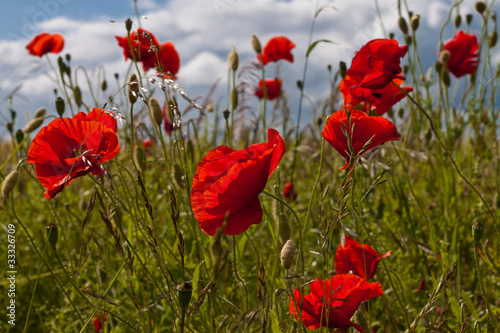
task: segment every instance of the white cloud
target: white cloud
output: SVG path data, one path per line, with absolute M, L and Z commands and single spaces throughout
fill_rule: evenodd
M 213 53 L 206 51 L 204 51 L 193 58 L 182 68 L 179 74 L 182 84 L 189 86 L 192 85 L 212 85 L 216 80 L 227 78 L 227 69 L 228 67 L 227 62 L 221 59 Z M 224 81 L 220 82 L 224 84 Z

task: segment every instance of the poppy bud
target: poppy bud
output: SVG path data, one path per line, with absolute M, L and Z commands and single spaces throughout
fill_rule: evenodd
M 498 38 L 497 34 L 497 30 L 493 30 L 490 35 L 488 41 L 489 48 L 492 48 L 496 46 L 497 40 Z
M 58 229 L 56 225 L 54 224 L 50 224 L 52 225 L 48 225 L 44 228 L 46 228 L 47 235 L 49 243 L 51 244 L 54 249 L 56 245 L 58 238 Z
M 228 57 L 228 61 L 230 68 L 234 71 L 236 71 L 238 67 L 239 63 L 239 57 L 237 52 L 236 51 L 234 45 L 231 50 Z
M 44 116 L 46 113 L 46 108 L 44 107 L 40 108 L 35 112 L 34 118 L 44 117 Z
M 213 104 L 210 103 L 205 106 L 205 110 L 208 112 L 213 112 Z
M 450 53 L 448 50 L 444 50 L 440 52 L 439 56 L 439 60 L 441 64 L 446 65 L 448 62 L 451 54 Z
M 435 69 L 437 73 L 440 73 L 443 68 L 443 64 L 442 63 L 438 61 L 438 62 L 435 63 Z
M 411 45 L 412 41 L 412 37 L 409 35 L 408 34 L 405 38 L 405 44 L 407 45 Z
M 17 170 L 13 170 L 6 176 L 2 184 L 1 190 L 4 201 L 5 202 L 14 188 L 17 183 L 18 179 L 18 172 Z
M 78 108 L 80 108 L 82 104 L 82 95 L 81 90 L 79 86 L 75 86 L 73 89 L 73 91 L 75 102 Z
M 133 21 L 129 18 L 127 18 L 125 22 L 125 26 L 128 33 L 130 33 L 130 32 L 132 28 Z
M 183 282 L 182 284 L 177 286 L 178 296 L 179 303 L 182 309 L 186 309 L 189 304 L 192 295 L 192 291 L 193 289 L 190 283 L 188 282 Z
M 128 85 L 129 83 L 128 90 L 128 99 L 131 104 L 133 104 L 137 101 L 139 90 L 139 85 L 137 77 L 135 73 L 132 73 L 129 79 Z
M 471 21 L 472 23 L 473 16 L 471 14 L 467 14 L 466 17 L 466 21 L 467 25 L 470 25 Z
M 302 90 L 303 87 L 302 82 L 301 80 L 297 80 L 296 84 L 299 89 Z
M 139 172 L 140 173 L 144 173 L 146 169 L 146 156 L 144 151 L 141 146 L 136 146 L 134 150 L 134 153 L 133 158 Z
M 23 129 L 22 131 L 27 134 L 32 132 L 35 130 L 43 123 L 44 119 L 43 117 L 35 117 L 37 118 L 33 118 L 30 122 L 29 121 Z
M 475 8 L 478 13 L 482 15 L 486 8 L 486 4 L 482 1 L 477 1 L 475 4 Z
M 292 240 L 288 240 L 283 247 L 281 253 L 281 258 L 280 256 L 281 261 L 281 265 L 287 270 L 290 268 L 293 262 L 295 254 L 295 250 L 293 241 Z
M 233 110 L 236 109 L 238 102 L 238 96 L 236 88 L 233 88 L 232 91 L 232 108 Z
M 65 102 L 61 97 L 57 97 L 55 101 L 55 104 L 56 110 L 59 116 L 62 117 L 63 113 L 64 115 L 65 107 Z
M 459 14 L 455 16 L 454 20 L 455 28 L 458 28 L 461 24 L 461 20 L 462 22 L 461 14 L 460 16 Z
M 343 79 L 345 78 L 347 69 L 346 64 L 345 62 L 341 61 L 339 64 L 339 68 L 340 74 Z
M 400 29 L 403 33 L 405 35 L 409 34 L 408 33 L 408 26 L 406 21 L 403 17 L 399 17 L 399 19 L 398 24 Z
M 255 34 L 252 34 L 251 39 L 251 44 L 253 49 L 257 54 L 261 54 L 262 50 L 260 42 L 258 38 Z
M 101 85 L 101 89 L 102 91 L 106 91 L 107 89 L 107 81 L 105 80 L 103 80 Z
M 485 229 L 485 227 L 480 221 L 476 221 L 473 225 L 472 227 L 472 231 L 475 243 L 479 243 L 481 239 Z
M 24 138 L 24 134 L 23 131 L 19 130 L 17 130 L 15 136 L 17 143 L 20 144 Z
M 410 21 L 411 30 L 415 32 L 418 28 L 419 27 L 420 15 L 418 14 L 414 15 L 413 15 Z
M 114 73 L 114 76 L 117 81 L 119 78 L 119 73 Z
M 150 114 L 153 121 L 159 126 L 161 126 L 163 118 L 163 114 L 162 109 L 157 99 L 153 97 L 149 98 L 149 102 Z
M 441 74 L 442 81 L 445 86 L 448 87 L 450 86 L 451 82 L 450 76 L 448 70 L 443 70 Z
M 185 184 L 184 180 L 185 180 L 182 169 L 179 164 L 175 163 L 174 166 L 174 178 L 179 186 L 182 188 L 184 188 Z
M 70 55 L 69 53 L 65 55 L 66 61 L 69 63 L 71 60 L 71 53 Z
M 394 39 L 394 34 L 395 33 L 391 32 L 389 34 L 389 39 Z
M 12 135 L 13 131 L 13 126 L 14 126 L 13 122 L 8 122 L 6 125 L 6 127 L 10 134 L 11 133 Z
M 226 108 L 223 112 L 224 119 L 227 120 L 229 119 L 230 112 L 229 112 Z

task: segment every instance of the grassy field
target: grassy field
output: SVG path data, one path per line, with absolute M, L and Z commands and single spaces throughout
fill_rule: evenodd
M 361 304 L 350 319 L 368 332 L 500 332 L 500 170 L 498 86 L 500 67 L 491 57 L 498 49 L 495 38 L 498 24 L 489 4 L 476 6 L 473 20 L 483 20 L 482 30 L 477 34 L 480 61 L 477 70 L 457 78 L 444 58 L 431 69 L 421 68 L 418 44 L 418 18 L 403 12 L 399 23 L 408 49 L 401 58 L 402 73 L 413 90 L 381 117 L 392 121 L 402 138 L 363 152 L 355 149 L 351 138 L 345 137 L 352 153 L 347 169 L 340 170 L 347 160 L 321 135 L 329 115 L 345 107 L 339 84 L 346 74 L 343 66 L 331 68 L 331 94 L 313 102 L 313 119 L 302 116 L 299 128 L 289 113 L 305 107 L 307 82 L 299 82 L 296 94 L 301 95 L 299 105 L 291 105 L 283 94 L 266 101 L 272 91 L 265 88 L 258 109 L 249 112 L 246 100 L 253 98 L 239 75 L 243 64 L 236 64 L 234 52 L 229 57 L 228 109 L 208 97 L 194 101 L 172 80 L 142 72 L 140 62 L 131 61 L 130 71 L 138 76 L 124 85 L 103 108 L 124 122 L 115 130 L 121 151 L 102 164 L 85 152 L 74 151 L 70 173 L 81 167 L 81 173 L 68 185 L 67 178 L 49 201 L 44 195 L 45 189 L 37 177 L 42 173 L 30 160 L 28 151 L 37 131 L 32 128 L 9 128 L 11 136 L 2 141 L 0 155 L 3 202 L 0 214 L 3 233 L 0 249 L 3 271 L 1 332 L 304 332 L 309 325 L 290 313 L 298 304 L 290 299 L 295 289 L 309 295 L 312 279 L 327 280 L 339 273 L 335 255 L 345 236 L 368 245 L 380 255 L 393 251 L 382 259 L 369 283 L 380 283 L 384 294 Z M 278 130 L 286 148 L 276 168 L 265 182 L 260 178 L 240 180 L 242 198 L 253 184 L 263 182 L 266 190 L 257 192 L 263 214 L 262 221 L 234 235 L 209 235 L 200 228 L 198 210 L 193 212 L 193 183 L 202 182 L 199 163 L 212 150 L 223 144 L 237 150 L 268 141 L 267 127 Z M 102 107 L 91 100 L 81 100 L 68 64 L 62 57 L 53 73 L 65 108 L 38 114 L 45 126 L 59 118 Z M 468 32 L 468 18 L 455 18 L 456 8 L 450 8 L 450 20 L 442 24 Z M 320 332 L 355 332 L 353 326 L 321 327 Z M 223 210 L 221 219 L 230 225 L 239 223 Z M 110 130 L 94 121 L 85 121 L 108 135 Z M 283 191 L 291 181 L 297 196 Z M 261 77 L 263 65 L 256 63 L 253 72 Z M 106 89 L 107 82 L 94 82 L 91 86 Z M 270 62 L 265 68 L 268 74 L 278 65 Z M 345 67 L 350 68 L 352 59 L 345 59 Z M 161 48 L 154 53 L 161 61 Z M 314 53 L 314 40 L 308 50 Z M 330 311 L 345 311 L 333 306 Z

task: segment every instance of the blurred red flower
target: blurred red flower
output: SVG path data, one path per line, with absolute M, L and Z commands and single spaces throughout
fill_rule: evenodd
M 268 79 L 266 80 L 265 80 L 267 96 L 268 101 L 269 100 L 273 100 L 277 98 L 281 95 L 281 91 L 282 81 L 281 79 Z M 264 98 L 264 93 L 263 82 L 264 81 L 260 80 L 258 86 L 255 91 L 255 95 L 260 99 Z
M 297 192 L 296 192 L 292 182 L 290 180 L 284 187 L 284 192 L 283 194 L 285 198 L 289 201 L 292 201 L 296 199 L 298 195 Z
M 381 260 L 376 251 L 368 245 L 364 244 L 363 245 L 346 235 L 345 238 L 345 242 L 344 246 L 340 243 L 337 249 L 335 257 L 335 267 L 337 274 L 344 274 L 351 273 L 361 277 L 366 280 L 368 280 L 374 276 L 380 261 Z M 393 251 L 390 251 L 381 256 L 384 258 L 390 255 Z
M 101 315 L 98 311 L 94 316 L 93 324 L 94 324 L 95 329 L 96 333 L 99 333 L 103 327 L 103 323 L 107 320 L 106 315 Z
M 286 37 L 282 36 L 278 36 L 270 39 L 265 46 L 263 51 L 261 55 L 257 55 L 257 59 L 265 65 L 272 61 L 276 62 L 279 60 L 283 59 L 293 63 L 294 57 L 291 51 L 296 45 Z
M 172 42 L 165 42 L 159 46 L 158 54 L 157 55 L 153 52 L 150 52 L 150 56 L 142 60 L 144 72 L 152 68 L 156 68 L 159 73 L 166 74 L 167 78 L 176 79 L 175 75 L 176 75 L 180 67 L 180 59 L 178 54 Z
M 163 120 L 164 128 L 168 136 L 171 136 L 171 134 L 174 128 L 173 124 L 169 117 L 169 111 L 166 104 L 165 104 L 163 108 Z
M 417 291 L 417 292 L 421 292 L 425 289 L 426 285 L 426 283 L 425 279 L 422 279 L 420 282 L 420 286 L 418 290 Z
M 140 27 L 137 31 L 133 31 L 130 35 L 130 39 L 136 62 L 137 61 L 144 61 L 150 57 L 154 56 L 154 52 L 150 51 L 151 46 L 158 46 L 159 42 L 155 36 L 151 33 L 141 28 Z M 131 48 L 127 36 L 123 37 L 115 36 L 118 42 L 118 45 L 123 48 L 123 53 L 125 57 L 125 60 L 130 59 L 134 59 L 131 52 Z M 143 70 L 145 71 L 150 68 L 148 68 Z
M 235 235 L 243 233 L 253 224 L 257 224 L 261 222 L 263 214 L 258 195 L 266 188 L 267 180 L 277 167 L 285 151 L 285 145 L 277 130 L 268 129 L 268 142 L 255 144 L 241 150 L 235 150 L 223 145 L 208 152 L 198 165 L 193 180 L 191 196 L 191 203 L 195 218 L 199 223 L 202 230 L 209 235 L 213 237 L 217 228 L 221 227 L 228 212 L 229 218 L 224 234 L 229 235 Z
M 31 55 L 42 57 L 45 54 L 50 52 L 53 53 L 57 53 L 61 52 L 64 46 L 64 37 L 60 34 L 57 33 L 53 34 L 45 33 L 41 33 L 33 38 L 30 42 L 26 47 Z
M 346 78 L 349 77 L 349 82 L 354 84 L 348 84 L 349 89 L 363 88 L 374 89 L 381 89 L 388 85 L 392 80 L 397 79 L 404 80 L 405 78 L 401 73 L 400 60 L 406 53 L 408 48 L 406 45 L 400 46 L 396 40 L 392 39 L 376 39 L 369 42 L 358 51 L 352 61 L 351 67 L 346 72 Z
M 360 332 L 364 332 L 363 328 L 350 320 L 359 306 L 364 301 L 383 295 L 383 291 L 380 282 L 369 282 L 353 274 L 337 274 L 326 280 L 322 280 L 317 278 L 309 285 L 311 292 L 303 296 L 303 302 L 301 305 L 301 292 L 297 289 L 294 290 L 293 296 L 301 314 L 302 323 L 309 329 L 317 329 L 321 327 L 334 328 L 346 328 L 351 325 Z M 298 315 L 292 297 L 290 297 L 289 310 L 295 317 L 298 321 Z
M 467 34 L 460 29 L 453 38 L 445 42 L 444 49 L 450 52 L 450 56 L 447 65 L 448 71 L 458 78 L 464 75 L 475 73 L 478 67 L 479 59 L 479 45 L 476 36 Z
M 115 133 L 117 130 L 117 122 L 115 118 L 103 109 L 97 108 L 93 108 L 88 114 L 81 112 L 77 113 L 73 118 L 78 120 L 85 121 L 89 121 L 93 122 L 95 121 L 99 122 L 113 130 Z
M 365 113 L 356 109 L 352 109 L 350 113 L 351 117 L 351 126 L 349 123 L 346 112 L 343 110 L 338 111 L 329 116 L 322 132 L 323 137 L 346 159 L 346 163 L 340 170 L 345 169 L 349 164 L 349 158 L 350 152 L 347 139 L 343 131 L 345 131 L 349 137 L 355 154 L 358 155 L 366 144 L 371 140 L 371 142 L 362 153 L 363 154 L 381 144 L 388 141 L 398 140 L 401 136 L 397 131 L 393 123 L 385 118 L 376 116 L 369 116 Z
M 358 84 L 351 77 L 347 76 L 340 82 L 339 87 L 344 99 L 344 107 L 356 106 L 364 102 L 362 110 L 368 113 L 373 109 L 380 116 L 387 112 L 390 108 L 406 96 L 404 93 L 391 83 L 380 89 L 370 89 L 358 87 L 351 89 L 348 87 L 354 87 Z M 406 86 L 402 88 L 402 89 L 409 93 L 414 90 L 412 87 Z M 401 86 L 403 80 L 399 79 L 394 79 L 393 81 L 396 85 Z
M 120 148 L 116 133 L 101 122 L 80 120 L 80 116 L 76 118 L 57 118 L 39 131 L 33 140 L 28 151 L 27 163 L 34 163 L 37 177 L 42 185 L 47 189 L 44 194 L 47 199 L 51 199 L 58 193 L 63 190 L 64 186 L 78 177 L 91 173 L 95 175 L 101 175 L 105 173 L 100 163 L 108 161 L 117 155 Z

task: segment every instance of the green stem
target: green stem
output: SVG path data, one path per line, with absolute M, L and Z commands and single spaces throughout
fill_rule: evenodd
M 476 269 L 480 287 L 484 302 L 487 309 L 487 313 L 489 320 L 493 326 L 496 324 L 496 321 L 491 310 L 488 298 L 486 294 L 486 290 L 484 285 L 480 268 L 478 253 L 479 242 L 474 242 L 474 257 Z

